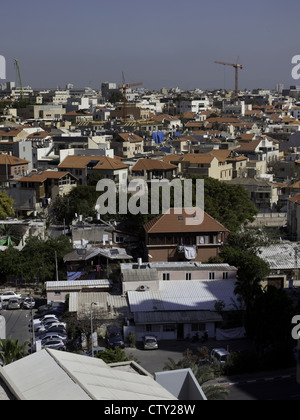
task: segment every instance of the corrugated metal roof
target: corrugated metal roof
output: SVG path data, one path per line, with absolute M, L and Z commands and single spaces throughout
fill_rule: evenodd
M 119 314 L 123 314 L 124 316 L 128 316 L 130 312 L 128 304 L 126 297 L 118 295 L 112 295 L 107 292 L 75 293 L 70 293 L 69 304 L 69 312 L 77 312 L 78 319 L 84 318 L 90 315 L 90 306 L 92 302 L 96 302 L 100 304 L 93 307 L 93 312 L 96 319 L 97 317 L 97 311 L 103 314 L 105 310 L 107 313 L 107 318 L 114 317 Z
M 13 388 L 17 389 L 20 398 L 26 400 L 132 400 L 174 400 L 177 399 L 151 377 L 120 370 L 116 367 L 112 368 L 100 359 L 80 355 L 72 353 L 52 350 L 48 349 L 35 353 L 9 365 L 4 368 L 6 376 Z
M 193 281 L 167 281 L 160 283 L 160 291 L 145 291 L 141 292 L 131 291 L 128 292 L 128 298 L 131 312 L 175 311 L 198 310 L 203 310 L 214 311 L 216 302 L 221 300 L 224 301 L 227 311 L 232 305 L 232 299 L 234 296 L 235 280 L 221 280 L 199 281 L 191 280 Z
M 100 279 L 98 280 L 86 280 L 64 281 L 54 281 L 46 282 L 46 289 L 47 291 L 52 290 L 72 290 L 70 289 L 78 290 L 84 288 L 99 288 L 103 287 L 106 288 L 110 286 L 112 286 L 112 280 L 106 279 Z

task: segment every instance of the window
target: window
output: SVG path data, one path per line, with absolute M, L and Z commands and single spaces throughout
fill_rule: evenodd
M 169 281 L 170 279 L 170 274 L 168 273 L 163 273 L 163 280 L 165 281 Z
M 205 331 L 205 324 L 199 323 L 193 323 L 192 326 L 192 332 Z
M 176 328 L 175 324 L 167 324 L 163 325 L 163 332 L 175 332 Z
M 152 332 L 152 325 L 151 324 L 147 324 L 146 327 L 146 332 Z
M 191 274 L 192 273 L 186 273 L 186 280 L 191 280 L 191 276 L 192 278 Z
M 210 272 L 209 275 L 209 280 L 214 280 L 215 278 L 215 272 Z
M 228 279 L 228 272 L 223 272 L 223 279 Z

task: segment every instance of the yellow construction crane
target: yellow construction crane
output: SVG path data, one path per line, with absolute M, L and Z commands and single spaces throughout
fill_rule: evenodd
M 237 64 L 228 63 L 219 61 L 215 61 L 215 63 L 223 65 L 231 66 L 235 68 L 235 101 L 238 102 L 238 95 L 239 89 L 238 85 L 239 79 L 238 73 L 239 69 L 243 69 L 243 66 L 239 64 L 235 63 Z M 237 60 L 238 62 L 238 59 Z
M 127 118 L 127 113 L 126 106 L 127 100 L 126 95 L 127 89 L 135 86 L 139 86 L 143 84 L 142 82 L 137 83 L 133 83 L 129 84 L 125 83 L 124 73 L 122 71 L 122 83 L 123 84 L 119 85 L 119 89 L 122 89 L 123 91 L 123 121 L 126 122 Z
M 18 76 L 19 83 L 21 92 L 21 99 L 24 100 L 24 92 L 22 82 L 20 68 L 18 59 L 14 59 L 16 65 Z

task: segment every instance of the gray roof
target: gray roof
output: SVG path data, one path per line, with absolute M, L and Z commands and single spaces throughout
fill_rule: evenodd
M 158 274 L 156 269 L 138 269 L 140 270 L 130 268 L 128 269 L 123 269 L 122 272 L 123 278 L 123 282 L 139 282 L 158 281 Z
M 70 281 L 72 280 L 66 281 L 50 281 L 46 282 L 46 288 L 47 292 L 51 290 L 58 290 L 62 291 L 66 290 L 68 291 L 72 290 L 76 291 L 84 289 L 87 289 L 102 288 L 106 289 L 108 287 L 112 287 L 113 281 L 108 279 L 100 279 L 96 280 L 78 280 Z
M 64 263 L 68 262 L 87 261 L 97 256 L 103 256 L 111 260 L 124 260 L 128 259 L 129 260 L 133 258 L 132 256 L 127 253 L 126 249 L 122 248 L 114 247 L 107 248 L 91 247 L 89 248 L 77 249 L 68 254 L 64 256 Z
M 113 368 L 100 359 L 89 357 L 67 352 L 45 349 L 40 352 L 34 353 L 6 366 L 0 371 L 0 375 L 14 392 L 18 399 L 25 400 L 137 400 L 175 400 L 176 398 L 149 376 L 124 371 L 121 366 L 120 371 L 114 364 Z
M 128 291 L 128 298 L 131 312 L 176 311 L 183 311 L 200 310 L 215 311 L 215 303 L 222 300 L 226 306 L 225 310 L 232 309 L 233 304 L 232 300 L 235 296 L 234 292 L 236 280 L 227 279 L 229 280 L 212 280 L 206 281 L 202 280 L 182 281 L 165 281 L 161 283 L 159 291 Z
M 272 245 L 268 247 L 261 247 L 258 256 L 268 263 L 269 263 L 271 270 L 290 270 L 295 268 L 296 262 L 295 253 L 296 249 L 298 253 L 297 260 L 297 268 L 300 269 L 300 253 L 299 255 L 300 248 L 299 244 L 295 242 L 290 242 L 286 241 L 276 244 Z

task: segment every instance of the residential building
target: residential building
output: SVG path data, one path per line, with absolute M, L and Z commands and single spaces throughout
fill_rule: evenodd
M 71 190 L 77 186 L 77 178 L 68 172 L 50 171 L 34 171 L 29 174 L 20 178 L 17 183 L 12 183 L 7 193 L 15 200 L 15 209 L 19 215 L 22 214 L 28 215 L 28 212 L 36 211 L 41 212 L 58 196 L 62 196 L 68 194 Z
M 178 263 L 164 262 L 160 263 L 150 262 L 152 263 L 128 264 L 121 264 L 123 294 L 127 294 L 130 310 L 133 315 L 133 321 L 138 341 L 146 334 L 153 334 L 160 340 L 183 340 L 198 333 L 200 337 L 206 330 L 210 338 L 216 338 L 218 328 L 224 317 L 217 311 L 216 303 L 222 301 L 224 305 L 224 313 L 234 310 L 234 291 L 236 280 L 237 269 L 227 264 Z
M 29 105 L 25 108 L 19 108 L 17 112 L 18 112 L 18 116 L 26 120 L 46 120 L 57 121 L 62 119 L 62 117 L 65 113 L 65 108 L 61 105 Z
M 29 161 L 19 158 L 15 156 L 4 154 L 0 154 L 0 182 L 3 182 L 12 180 L 16 180 L 28 173 L 28 167 Z
M 150 111 L 142 107 L 144 106 L 140 103 L 127 103 L 126 106 L 126 111 L 127 119 L 140 120 L 146 120 L 150 119 Z M 121 103 L 116 105 L 116 109 L 111 111 L 110 115 L 112 119 L 116 118 L 117 119 L 122 119 L 123 117 L 123 107 L 124 105 L 125 104 Z
M 138 160 L 136 164 L 132 167 L 131 171 L 131 175 L 134 177 L 141 178 L 150 181 L 154 179 L 173 179 L 176 175 L 178 171 L 177 166 L 161 161 L 162 160 L 152 159 L 143 158 Z
M 109 100 L 112 93 L 119 92 L 119 90 L 116 83 L 107 82 L 103 82 L 101 85 L 101 92 L 102 96 L 105 100 Z
M 263 160 L 269 163 L 279 160 L 279 142 L 270 138 L 266 136 L 264 138 L 255 140 L 250 142 L 246 142 L 240 143 L 238 148 L 234 149 L 237 153 L 246 156 L 251 160 Z
M 144 141 L 141 137 L 136 134 L 129 132 L 125 133 L 118 133 L 111 142 L 111 148 L 115 150 L 115 155 L 126 158 L 133 158 L 135 155 L 144 153 Z
M 244 187 L 248 192 L 252 202 L 253 202 L 259 211 L 269 211 L 275 209 L 279 199 L 278 192 L 279 188 L 277 184 L 270 182 L 267 180 L 255 178 L 243 178 L 236 178 L 232 180 L 226 182 L 230 185 L 240 185 Z
M 72 123 L 73 124 L 77 124 L 81 122 L 86 122 L 93 121 L 93 114 L 90 113 L 85 110 L 81 109 L 77 110 L 75 110 L 68 112 L 63 115 L 63 121 L 68 121 Z
M 178 114 L 182 114 L 186 112 L 192 112 L 196 114 L 200 113 L 209 109 L 210 107 L 210 102 L 208 98 L 209 97 L 204 97 L 200 99 L 188 100 L 181 100 L 177 102 L 177 112 Z
M 223 153 L 214 153 L 217 151 L 213 151 L 203 154 L 199 153 L 189 154 L 184 155 L 182 159 L 179 164 L 180 165 L 179 170 L 184 175 L 188 174 L 193 175 L 197 175 L 205 177 L 209 177 L 220 180 L 220 181 L 231 180 L 233 176 L 233 167 L 232 162 L 227 162 L 227 158 L 225 158 Z M 228 155 L 229 153 L 227 150 L 224 155 Z
M 103 177 L 111 179 L 117 183 L 121 180 L 127 179 L 128 173 L 128 165 L 124 164 L 120 159 L 114 158 L 114 159 L 104 156 L 91 156 L 69 155 L 58 165 L 59 171 L 65 171 L 69 172 L 78 179 L 79 185 L 87 185 L 88 181 L 88 176 L 94 174 L 98 174 Z
M 190 214 L 184 209 L 170 209 L 168 213 L 160 215 L 149 222 L 144 226 L 146 237 L 146 243 L 149 260 L 153 262 L 160 261 L 164 261 L 168 262 L 175 261 L 199 261 L 204 262 L 209 260 L 209 258 L 218 256 L 221 249 L 229 233 L 227 229 L 206 213 L 199 209 L 189 209 Z M 199 218 L 198 211 L 203 217 L 202 224 Z

